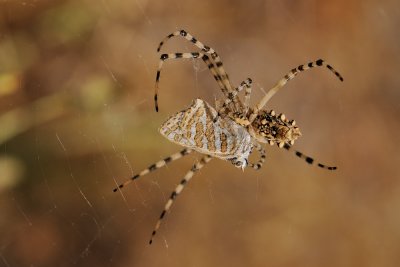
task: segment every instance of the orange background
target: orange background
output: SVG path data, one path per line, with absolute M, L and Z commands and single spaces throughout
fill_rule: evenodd
M 400 266 L 400 260 L 400 157 L 398 152 L 400 104 L 399 48 L 400 6 L 397 1 L 316 1 L 177 1 L 134 0 L 128 1 L 27 1 L 0 1 L 0 266 L 319 266 Z M 157 45 L 167 34 L 183 28 L 219 53 L 234 85 L 249 77 L 254 81 L 252 105 L 288 71 L 300 64 L 323 57 L 345 77 L 342 84 L 326 69 L 315 69 L 302 74 L 292 81 L 270 101 L 268 106 L 296 121 L 303 134 L 294 147 L 326 164 L 338 165 L 339 170 L 332 172 L 309 166 L 291 154 L 276 147 L 267 147 L 267 161 L 260 171 L 235 169 L 229 162 L 214 160 L 197 174 L 178 198 L 162 225 L 151 247 L 146 243 L 168 196 L 199 156 L 191 155 L 135 182 L 120 193 L 111 192 L 115 185 L 158 160 L 181 149 L 161 136 L 157 129 L 168 116 L 184 108 L 197 96 L 211 103 L 222 96 L 207 68 L 201 61 L 185 60 L 167 62 L 161 74 L 160 93 L 160 113 L 155 113 L 153 104 L 154 82 L 159 56 L 156 52 Z M 177 38 L 165 45 L 164 52 L 198 51 L 189 43 Z

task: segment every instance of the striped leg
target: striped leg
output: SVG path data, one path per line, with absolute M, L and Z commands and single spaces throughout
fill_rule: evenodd
M 260 159 L 259 160 L 256 164 L 252 163 L 248 164 L 250 165 L 248 166 L 252 168 L 256 170 L 262 169 L 261 168 L 265 161 L 266 155 L 266 153 L 263 147 L 258 143 L 256 143 L 256 147 L 255 148 L 259 151 L 260 155 Z
M 216 52 L 215 52 L 211 54 L 211 58 L 215 61 L 215 66 L 216 64 L 217 69 L 221 76 L 221 80 L 224 85 L 227 89 L 227 91 L 222 93 L 226 94 L 233 91 L 232 85 L 231 85 L 228 74 L 226 72 L 223 67 L 223 64 L 221 59 Z
M 187 59 L 193 59 L 202 58 L 204 55 L 204 53 L 192 52 L 190 53 L 177 53 L 163 54 L 160 56 L 160 60 L 156 76 L 155 93 L 154 98 L 156 111 L 158 112 L 158 92 L 159 86 L 160 74 L 164 61 L 168 60 L 169 59 L 182 59 L 180 58 Z
M 244 82 L 246 83 L 245 90 L 244 102 L 245 114 L 247 115 L 249 109 L 250 99 L 252 89 L 251 84 L 252 84 L 252 80 L 249 78 Z
M 316 164 L 318 167 L 329 170 L 335 170 L 338 168 L 334 166 L 327 166 L 323 164 L 316 162 L 315 162 L 313 158 L 307 156 L 300 152 L 295 150 L 295 155 L 304 160 L 309 164 Z M 285 143 L 283 147 L 287 150 L 289 151 L 291 150 L 291 146 L 290 145 Z
M 190 53 L 180 53 L 162 54 L 160 58 L 160 61 L 156 76 L 155 94 L 154 98 L 156 111 L 158 112 L 158 94 L 160 75 L 163 64 L 167 59 L 189 59 L 194 58 L 192 59 L 202 58 L 202 59 L 210 70 L 213 75 L 213 76 L 219 85 L 224 94 L 227 90 L 225 86 L 222 81 L 223 79 L 222 77 L 211 60 L 207 55 L 203 53 L 192 52 Z M 235 99 L 234 103 L 238 103 L 236 102 L 240 100 Z
M 191 42 L 197 47 L 202 50 L 206 52 L 213 53 L 215 53 L 214 49 L 211 48 L 205 45 L 200 41 L 195 38 L 189 33 L 184 30 L 178 30 L 180 31 L 176 31 L 170 34 L 161 41 L 157 49 L 157 52 L 161 52 L 160 51 L 162 47 L 167 41 L 173 37 L 182 37 Z
M 248 77 L 245 81 L 241 82 L 240 86 L 237 87 L 233 92 L 229 93 L 222 106 L 218 111 L 218 114 L 224 114 L 229 104 L 232 102 L 238 101 L 237 98 L 237 94 L 243 90 L 245 88 L 246 88 L 245 93 L 245 100 L 244 105 L 245 115 L 247 112 L 249 107 L 248 106 L 249 101 L 251 92 L 251 88 L 252 80 Z
M 179 152 L 171 155 L 171 156 L 165 158 L 151 165 L 150 166 L 139 173 L 133 176 L 128 180 L 118 186 L 117 188 L 113 189 L 113 192 L 117 192 L 119 188 L 120 189 L 124 187 L 133 181 L 145 175 L 162 167 L 173 161 L 177 160 L 187 155 L 193 151 L 190 149 L 185 148 Z
M 292 80 L 299 73 L 312 68 L 315 67 L 320 67 L 324 66 L 328 68 L 329 70 L 335 74 L 340 81 L 343 81 L 343 77 L 331 66 L 321 59 L 311 62 L 307 64 L 301 65 L 296 68 L 293 69 L 280 80 L 277 83 L 274 87 L 270 89 L 267 93 L 256 106 L 253 111 L 249 119 L 251 123 L 255 119 L 258 113 L 266 104 L 272 97 L 272 96 L 284 86 L 286 85 L 288 81 Z
M 160 42 L 159 46 L 157 50 L 159 52 L 164 43 L 173 37 L 179 36 L 184 38 L 192 43 L 197 47 L 206 53 L 211 55 L 213 60 L 214 60 L 219 72 L 221 75 L 222 79 L 222 83 L 224 84 L 228 91 L 232 91 L 232 87 L 229 81 L 229 78 L 226 72 L 223 67 L 223 64 L 220 58 L 214 49 L 204 44 L 195 38 L 189 33 L 184 30 L 180 30 L 174 32 L 170 34 Z
M 154 237 L 161 224 L 161 222 L 164 217 L 171 207 L 173 203 L 177 196 L 181 193 L 188 181 L 192 178 L 195 173 L 195 172 L 199 171 L 202 167 L 212 159 L 212 157 L 208 155 L 205 155 L 198 163 L 194 164 L 190 171 L 186 174 L 179 184 L 172 193 L 163 210 L 155 226 L 150 239 L 149 244 L 152 244 L 153 240 Z
M 203 55 L 203 57 L 202 58 L 205 63 L 209 69 L 220 88 L 223 93 L 226 92 L 226 88 L 224 86 L 222 82 L 222 79 L 220 75 L 216 69 L 216 67 L 214 64 L 207 55 Z
M 229 95 L 228 91 L 223 82 L 222 81 L 222 77 L 215 65 L 207 55 L 204 55 L 202 58 L 211 72 L 213 76 L 217 82 L 219 86 L 225 97 L 228 97 Z M 238 97 L 236 95 L 232 101 L 230 101 L 229 106 L 227 105 L 231 110 L 241 110 L 239 109 L 242 105 Z M 230 104 L 233 102 L 233 105 Z
M 223 92 L 226 98 L 228 94 L 225 86 L 222 81 L 222 77 L 218 71 L 218 70 L 215 65 L 210 58 L 206 55 L 205 54 L 202 58 L 205 63 L 211 72 L 214 78 L 217 82 L 222 92 Z M 236 105 L 229 105 L 228 107 L 232 110 L 233 110 L 238 107 L 239 104 L 237 103 L 240 101 L 236 96 L 234 103 Z
M 202 59 L 205 63 L 211 72 L 214 78 L 217 82 L 222 92 L 226 92 L 226 88 L 224 86 L 222 82 L 222 79 L 216 68 L 214 64 L 206 54 L 202 54 Z M 163 60 L 164 61 L 168 58 L 170 58 L 168 54 L 163 54 L 160 59 L 161 59 L 159 68 L 157 72 L 156 81 L 156 88 L 158 88 L 158 85 L 160 76 L 161 68 L 163 64 Z M 175 53 L 177 54 L 172 54 L 174 59 L 179 58 L 183 58 L 183 54 L 181 53 Z M 184 58 L 198 58 L 198 57 L 195 53 L 191 53 L 192 55 L 193 56 L 188 55 L 188 56 Z

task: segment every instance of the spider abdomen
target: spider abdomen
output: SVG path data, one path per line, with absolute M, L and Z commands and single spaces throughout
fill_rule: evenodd
M 187 147 L 204 154 L 230 161 L 238 167 L 244 168 L 247 164 L 247 159 L 253 147 L 250 134 L 244 127 L 231 120 L 219 117 L 217 111 L 206 102 L 200 99 L 195 99 L 190 107 L 177 113 L 168 119 L 160 128 L 160 133 L 169 140 L 180 145 Z
M 251 125 L 255 138 L 260 142 L 264 143 L 268 143 L 271 145 L 276 144 L 282 148 L 285 143 L 293 144 L 296 139 L 301 136 L 300 130 L 295 124 L 295 120 L 287 120 L 285 115 L 281 114 L 277 115 L 273 110 L 269 111 L 263 110 L 258 113 L 258 114 L 254 121 L 253 121 Z

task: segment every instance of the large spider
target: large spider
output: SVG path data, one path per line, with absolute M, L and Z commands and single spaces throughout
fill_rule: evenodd
M 248 166 L 256 170 L 261 168 L 265 160 L 265 151 L 261 143 L 272 145 L 276 144 L 281 148 L 289 150 L 301 133 L 294 120 L 287 120 L 284 114 L 276 114 L 273 110 L 267 111 L 263 109 L 272 96 L 288 82 L 301 72 L 311 68 L 325 66 L 343 82 L 343 77 L 322 59 L 299 66 L 293 69 L 275 84 L 259 102 L 254 108 L 249 107 L 252 80 L 249 78 L 242 82 L 237 88 L 233 88 L 220 58 L 215 50 L 205 45 L 184 30 L 180 30 L 170 34 L 161 42 L 157 50 L 159 52 L 163 44 L 172 37 L 179 36 L 191 42 L 202 51 L 198 52 L 162 54 L 156 76 L 155 95 L 154 99 L 156 111 L 158 111 L 158 87 L 162 65 L 168 59 L 202 59 L 208 67 L 213 75 L 224 95 L 224 100 L 216 103 L 215 109 L 203 100 L 197 99 L 187 108 L 170 117 L 160 128 L 160 133 L 172 142 L 182 145 L 184 149 L 151 165 L 115 188 L 114 192 L 136 179 L 160 168 L 194 151 L 199 152 L 204 155 L 199 162 L 195 163 L 172 193 L 163 210 L 153 230 L 149 243 L 151 244 L 163 218 L 172 205 L 174 200 L 194 174 L 213 158 L 218 158 L 229 161 L 237 167 L 243 169 Z M 249 163 L 248 158 L 254 148 L 260 153 L 260 160 L 256 163 Z M 300 157 L 310 164 L 315 164 L 314 159 L 305 155 L 299 151 L 295 151 L 296 156 Z M 244 103 L 240 100 L 237 94 L 244 89 L 245 90 Z M 315 163 L 319 167 L 330 170 L 337 169 L 320 163 Z

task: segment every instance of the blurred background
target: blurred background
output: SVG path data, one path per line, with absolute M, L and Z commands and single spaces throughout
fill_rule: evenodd
M 400 157 L 398 152 L 400 104 L 399 48 L 400 6 L 397 0 L 279 1 L 210 1 L 101 0 L 97 1 L 2 0 L 0 4 L 0 266 L 322 266 L 400 266 Z M 195 97 L 211 102 L 223 96 L 204 63 L 192 60 L 168 61 L 162 71 L 160 87 L 160 113 L 154 111 L 153 100 L 155 76 L 160 54 L 155 53 L 158 43 L 170 33 L 183 28 L 219 52 L 234 85 L 249 77 L 254 81 L 252 105 L 281 77 L 297 65 L 323 57 L 345 77 L 343 84 L 326 69 L 315 69 L 301 74 L 274 97 L 268 106 L 296 121 L 303 134 L 294 147 L 328 165 L 338 165 L 338 171 L 330 172 L 308 165 L 292 154 L 275 147 L 267 147 L 267 162 L 260 171 L 235 169 L 229 162 L 214 160 L 197 174 L 178 198 L 162 225 L 152 246 L 148 245 L 150 234 L 170 193 L 200 155 L 194 154 L 142 178 L 117 193 L 111 192 L 115 185 L 160 159 L 181 149 L 161 136 L 157 129 L 168 116 L 188 106 Z M 162 51 L 173 52 L 198 51 L 193 45 L 177 37 L 166 44 Z

